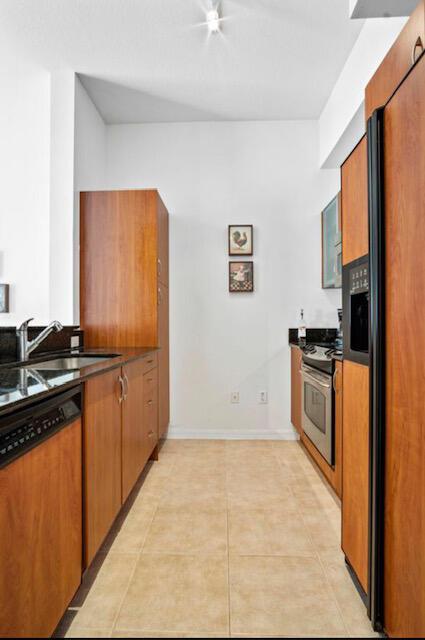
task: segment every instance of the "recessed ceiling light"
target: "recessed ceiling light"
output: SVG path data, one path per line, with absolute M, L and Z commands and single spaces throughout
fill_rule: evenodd
M 212 9 L 207 12 L 207 23 L 210 33 L 218 33 L 220 30 L 220 18 L 219 13 L 217 9 Z

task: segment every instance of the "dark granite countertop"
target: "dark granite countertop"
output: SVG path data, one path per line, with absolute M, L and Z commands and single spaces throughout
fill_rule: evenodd
M 92 377 L 106 372 L 132 361 L 145 357 L 159 349 L 148 347 L 112 347 L 80 350 L 52 352 L 32 358 L 25 364 L 25 368 L 19 367 L 20 363 L 9 363 L 0 365 L 0 417 L 34 402 L 81 383 Z M 96 355 L 119 354 L 115 357 L 107 358 L 103 361 L 77 369 L 45 370 L 37 370 L 37 363 L 72 355 L 77 356 L 90 355 Z M 31 368 L 27 366 L 33 364 Z

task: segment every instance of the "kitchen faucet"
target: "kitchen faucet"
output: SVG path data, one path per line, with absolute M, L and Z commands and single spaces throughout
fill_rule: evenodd
M 52 322 L 37 336 L 31 341 L 28 341 L 28 325 L 34 318 L 30 318 L 22 323 L 20 327 L 17 329 L 16 334 L 18 338 L 18 356 L 20 361 L 24 361 L 28 360 L 30 354 L 49 336 L 52 331 L 60 332 L 63 328 L 62 324 L 56 320 Z

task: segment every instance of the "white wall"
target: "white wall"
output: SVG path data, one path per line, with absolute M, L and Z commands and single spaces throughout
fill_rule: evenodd
M 291 435 L 288 328 L 297 324 L 299 309 L 304 306 L 309 326 L 336 326 L 336 310 L 340 303 L 340 292 L 321 290 L 320 211 L 339 190 L 339 171 L 318 171 L 317 123 L 307 121 L 261 123 L 210 123 L 107 126 L 107 173 L 109 188 L 158 188 L 170 212 L 171 380 L 171 434 L 201 436 L 249 436 Z M 226 229 L 229 223 L 252 223 L 255 228 L 255 294 L 228 294 Z M 269 390 L 269 405 L 259 405 L 256 400 L 259 390 Z M 230 405 L 230 391 L 240 391 L 240 405 Z
M 50 198 L 50 271 L 49 275 L 50 285 L 50 318 L 59 320 L 65 324 L 72 324 L 74 312 L 73 294 L 74 284 L 74 129 L 75 73 L 69 70 L 63 70 L 51 74 L 51 97 Z
M 79 192 L 87 190 L 100 190 L 106 188 L 106 126 L 98 111 L 77 76 L 75 82 L 75 128 L 74 151 L 74 282 L 73 290 L 74 322 L 79 324 Z
M 0 282 L 11 284 L 10 314 L 0 314 L 0 326 L 13 326 L 30 317 L 34 317 L 37 323 L 43 324 L 49 320 L 49 172 L 50 132 L 50 75 L 46 72 L 33 72 L 26 74 L 0 74 L 1 91 L 0 108 L 0 190 L 2 194 L 0 216 Z
M 399 34 L 408 18 L 378 18 L 366 21 L 325 106 L 319 119 L 320 151 L 320 166 L 327 168 L 339 167 L 360 139 L 365 132 L 364 109 L 364 95 L 365 87 Z

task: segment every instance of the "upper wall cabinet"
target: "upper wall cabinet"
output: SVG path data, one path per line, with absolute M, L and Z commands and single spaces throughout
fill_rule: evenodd
M 365 112 L 366 120 L 370 117 L 375 109 L 385 105 L 397 87 L 424 49 L 425 37 L 425 0 L 420 0 L 419 4 L 376 72 L 366 87 L 365 104 Z
M 322 213 L 322 288 L 341 288 L 341 254 L 340 193 L 329 203 Z
M 368 231 L 368 197 L 367 174 L 367 140 L 365 135 L 345 161 L 341 168 L 342 231 L 342 261 L 344 265 L 367 254 L 369 250 Z

